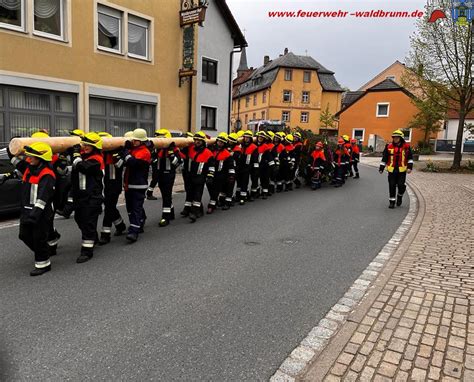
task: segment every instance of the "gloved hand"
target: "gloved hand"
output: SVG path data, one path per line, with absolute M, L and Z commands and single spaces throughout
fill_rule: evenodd
M 4 173 L 6 174 L 2 174 L 2 177 L 0 181 L 0 185 L 4 184 L 7 180 L 12 179 L 16 176 L 15 175 L 14 173 Z
M 81 146 L 78 144 L 77 144 L 72 147 L 72 154 L 73 158 L 76 158 L 81 156 L 80 150 L 81 152 Z
M 123 160 L 122 152 L 117 152 L 113 154 L 112 155 L 114 163 L 116 163 L 120 161 L 122 158 Z
M 168 155 L 172 155 L 174 152 L 174 150 L 176 146 L 175 142 L 171 142 L 169 146 L 168 147 L 167 151 Z
M 124 148 L 128 150 L 130 150 L 132 147 L 132 142 L 128 140 L 126 142 L 125 140 Z

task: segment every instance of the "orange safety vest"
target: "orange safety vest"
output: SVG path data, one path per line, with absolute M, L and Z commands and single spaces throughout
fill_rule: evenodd
M 396 146 L 392 143 L 390 143 L 387 148 L 388 152 L 387 171 L 391 173 L 398 167 L 399 172 L 406 172 L 408 163 L 407 155 L 408 153 L 409 145 L 405 143 L 401 146 Z

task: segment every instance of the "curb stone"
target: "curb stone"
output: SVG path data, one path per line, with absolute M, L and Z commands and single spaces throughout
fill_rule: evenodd
M 384 267 L 391 258 L 398 248 L 401 242 L 412 226 L 417 215 L 418 209 L 418 199 L 408 183 L 407 191 L 410 201 L 409 211 L 399 227 L 392 237 L 344 295 L 330 310 L 309 333 L 284 361 L 275 373 L 270 379 L 270 382 L 292 382 L 303 376 L 308 367 L 326 347 L 330 341 L 339 331 L 350 315 L 360 303 L 364 300 L 373 284 L 382 271 Z

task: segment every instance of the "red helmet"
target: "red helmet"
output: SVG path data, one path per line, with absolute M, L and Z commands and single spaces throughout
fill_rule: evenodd
M 317 141 L 316 147 L 319 148 L 323 148 L 324 146 L 322 142 L 320 140 L 318 143 Z
M 357 144 L 357 140 L 353 138 L 353 139 L 350 140 L 350 143 L 353 144 Z
M 337 143 L 340 145 L 343 145 L 345 143 L 344 139 L 340 138 L 339 138 Z

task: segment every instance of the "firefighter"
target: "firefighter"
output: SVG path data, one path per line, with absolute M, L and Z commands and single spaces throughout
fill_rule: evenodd
M 208 188 L 210 199 L 208 206 L 207 213 L 212 214 L 216 208 L 216 206 L 222 206 L 223 211 L 229 209 L 231 204 L 232 198 L 227 196 L 229 184 L 235 182 L 235 167 L 231 152 L 227 149 L 228 141 L 228 137 L 226 133 L 222 132 L 216 137 L 216 147 L 213 153 L 215 162 L 215 169 L 213 181 L 208 183 Z
M 294 147 L 293 145 L 294 141 L 294 137 L 291 133 L 285 136 L 284 143 L 284 149 L 282 153 L 284 160 L 280 160 L 281 164 L 282 178 L 285 185 L 285 191 L 292 191 L 293 189 L 294 172 L 295 164 Z
M 262 199 L 267 199 L 269 195 L 270 179 L 271 173 L 275 165 L 275 162 L 268 141 L 269 135 L 264 131 L 260 131 L 256 134 L 257 136 L 258 157 L 259 169 L 259 178 L 260 182 Z
M 337 146 L 333 154 L 334 175 L 332 183 L 336 188 L 342 186 L 345 182 L 345 177 L 350 156 L 350 155 L 345 146 L 345 142 L 343 138 L 339 138 Z
M 121 149 L 105 152 L 103 153 L 105 169 L 104 176 L 104 214 L 101 232 L 99 240 L 99 245 L 105 245 L 111 241 L 112 223 L 115 227 L 115 231 L 114 236 L 120 236 L 126 231 L 126 226 L 117 207 L 119 197 L 122 192 L 123 166 L 123 161 L 118 160 L 116 159 Z M 101 132 L 97 134 L 102 138 L 112 138 L 111 134 L 105 132 Z
M 295 164 L 292 175 L 294 184 L 297 189 L 301 187 L 301 182 L 299 178 L 300 165 L 301 161 L 303 147 L 302 136 L 300 132 L 296 132 L 293 134 L 294 138 L 294 149 L 293 153 L 295 161 Z
M 283 191 L 283 178 L 281 174 L 281 155 L 284 150 L 284 146 L 282 143 L 286 135 L 282 132 L 278 132 L 274 134 L 273 142 L 274 146 L 273 147 L 272 152 L 275 162 L 275 167 L 271 178 L 275 187 L 276 192 L 278 193 Z
M 316 145 L 310 156 L 311 158 L 308 164 L 308 169 L 310 181 L 310 185 L 313 190 L 321 188 L 322 184 L 322 175 L 326 163 L 326 159 L 324 151 L 324 147 L 323 143 L 319 141 Z
M 241 191 L 237 197 L 240 205 L 244 205 L 246 201 L 252 201 L 251 195 L 248 192 L 251 171 L 252 172 L 255 167 L 258 169 L 258 155 L 257 146 L 253 142 L 253 134 L 251 130 L 247 130 L 242 133 L 242 153 L 237 164 L 239 171 L 239 176 L 237 179 L 237 188 Z
M 351 139 L 350 144 L 351 142 L 351 147 L 350 156 L 351 154 L 350 163 L 350 174 L 351 178 L 355 173 L 354 179 L 358 179 L 360 178 L 359 173 L 358 164 L 360 160 L 360 150 L 356 139 Z
M 30 273 L 31 276 L 39 276 L 51 270 L 51 264 L 50 259 L 51 251 L 48 242 L 48 233 L 51 221 L 54 215 L 52 204 L 54 196 L 56 179 L 51 163 L 53 155 L 51 148 L 48 144 L 41 142 L 35 142 L 29 146 L 25 146 L 25 153 L 27 160 L 20 161 L 18 158 L 12 158 L 12 163 L 15 163 L 19 171 L 23 173 L 23 178 L 21 194 L 22 207 L 20 221 L 19 238 L 34 252 L 35 260 L 35 267 Z
M 82 234 L 82 242 L 80 255 L 75 262 L 82 263 L 89 261 L 93 256 L 94 245 L 98 242 L 97 225 L 99 216 L 102 211 L 103 193 L 103 172 L 105 168 L 102 153 L 102 139 L 96 132 L 91 132 L 84 135 L 81 139 L 81 144 L 74 145 L 72 149 L 72 191 L 74 202 L 74 218 L 80 229 Z
M 406 173 L 411 174 L 413 167 L 413 155 L 409 144 L 405 142 L 403 132 L 400 130 L 395 130 L 392 134 L 392 143 L 386 145 L 383 154 L 379 169 L 381 175 L 386 167 L 388 173 L 389 191 L 389 208 L 393 209 L 395 205 L 400 206 L 402 205 L 403 196 L 406 190 Z
M 234 162 L 235 172 L 235 177 L 233 182 L 229 181 L 226 193 L 226 198 L 231 198 L 231 206 L 233 206 L 236 199 L 234 196 L 234 191 L 235 185 L 237 180 L 240 175 L 240 169 L 239 167 L 240 163 L 240 159 L 242 155 L 242 147 L 239 143 L 239 137 L 237 133 L 231 133 L 228 137 L 228 143 L 229 149 L 232 155 L 232 158 Z M 236 191 L 236 195 L 240 195 L 240 188 L 237 187 Z
M 202 216 L 202 196 L 205 184 L 207 184 L 208 188 L 212 187 L 215 169 L 214 164 L 214 157 L 211 151 L 206 146 L 206 134 L 200 130 L 193 137 L 194 143 L 190 146 L 184 152 L 186 159 L 188 159 L 188 173 L 187 173 L 189 185 L 188 189 L 189 193 L 187 196 L 186 201 L 191 200 L 191 206 L 188 215 L 192 223 L 196 222 L 197 219 Z
M 143 206 L 148 186 L 148 176 L 151 159 L 151 153 L 147 145 L 148 140 L 146 131 L 140 128 L 136 128 L 125 143 L 125 147 L 117 157 L 117 160 L 123 160 L 125 168 L 124 177 L 124 184 L 126 207 L 130 223 L 126 239 L 131 243 L 136 242 L 140 233 L 144 233 L 144 227 L 146 219 L 145 211 Z
M 190 171 L 190 164 L 191 162 L 188 155 L 189 151 L 194 145 L 194 140 L 191 144 L 183 148 L 180 153 L 183 165 L 182 170 L 182 174 L 185 192 L 186 195 L 185 200 L 184 207 L 180 214 L 183 217 L 188 217 L 191 210 L 192 204 L 192 198 L 190 184 L 191 184 L 189 175 Z M 187 138 L 193 138 L 194 134 L 190 132 L 187 132 L 186 135 Z
M 269 192 L 268 195 L 270 196 L 274 194 L 276 190 L 276 188 L 275 175 L 279 168 L 277 165 L 277 163 L 274 152 L 274 148 L 275 144 L 273 142 L 275 135 L 276 134 L 272 131 L 269 130 L 265 133 L 267 133 L 267 146 L 271 156 L 274 164 L 270 172 L 269 188 Z
M 158 182 L 158 162 L 157 151 L 153 148 L 151 152 L 152 159 L 151 166 L 150 165 L 152 172 L 152 178 L 149 186 L 146 193 L 146 199 L 149 200 L 157 200 L 158 198 L 153 195 L 154 188 L 157 186 Z M 155 131 L 154 137 L 159 137 L 160 135 L 160 130 L 162 130 L 169 131 L 165 129 L 161 129 Z M 170 136 L 171 138 L 171 133 Z
M 352 146 L 350 142 L 350 139 L 348 135 L 343 135 L 342 138 L 344 141 L 344 146 L 347 151 L 349 155 L 349 160 L 346 165 L 345 168 L 345 179 L 349 179 L 347 178 L 353 175 L 350 175 L 352 171 L 351 159 L 352 155 Z
M 182 161 L 180 151 L 176 146 L 173 141 L 167 148 L 156 149 L 153 160 L 156 160 L 156 165 L 157 179 L 162 198 L 162 217 L 159 223 L 160 228 L 169 225 L 170 221 L 175 219 L 175 213 L 172 198 L 172 193 L 176 175 L 176 169 L 180 166 Z M 156 132 L 155 136 L 161 138 L 172 138 L 171 133 L 166 129 L 161 129 Z

